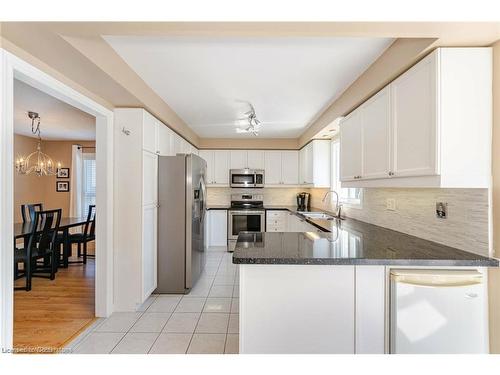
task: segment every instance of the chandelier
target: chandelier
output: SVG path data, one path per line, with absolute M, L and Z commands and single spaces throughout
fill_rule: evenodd
M 31 120 L 31 128 L 32 134 L 36 134 L 38 137 L 38 141 L 36 151 L 33 152 L 26 157 L 22 156 L 16 159 L 15 164 L 16 171 L 20 174 L 26 175 L 33 174 L 39 176 L 43 176 L 56 175 L 57 171 L 56 166 L 52 159 L 46 154 L 41 151 L 41 145 L 42 141 L 40 127 L 40 118 L 37 112 L 28 112 L 28 116 Z M 61 163 L 57 163 L 57 168 L 61 167 Z

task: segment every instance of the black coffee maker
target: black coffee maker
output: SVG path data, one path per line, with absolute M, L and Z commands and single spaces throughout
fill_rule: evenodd
M 297 194 L 297 207 L 298 211 L 309 211 L 310 209 L 310 194 L 305 192 L 302 192 Z

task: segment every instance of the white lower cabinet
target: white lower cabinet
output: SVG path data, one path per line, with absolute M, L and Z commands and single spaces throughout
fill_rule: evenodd
M 317 232 L 319 233 L 324 231 L 317 227 L 309 223 L 304 219 L 287 210 L 266 210 L 266 232 Z
M 288 211 L 284 210 L 267 210 L 266 213 L 266 232 L 286 232 L 288 227 Z
M 227 210 L 208 210 L 207 213 L 205 233 L 206 243 L 208 247 L 218 247 L 227 246 L 227 227 L 228 223 L 227 214 Z

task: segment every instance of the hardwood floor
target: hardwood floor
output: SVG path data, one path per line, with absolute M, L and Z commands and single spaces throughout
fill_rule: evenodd
M 29 352 L 39 352 L 41 347 L 43 351 L 55 352 L 84 329 L 95 320 L 95 300 L 94 296 L 95 290 L 95 266 L 94 259 L 89 259 L 86 265 L 78 264 L 70 265 L 68 269 L 60 268 L 57 273 L 56 279 L 52 281 L 44 278 L 33 278 L 32 290 L 29 292 L 18 290 L 14 292 L 14 348 Z M 15 282 L 16 287 L 24 285 L 25 279 L 20 279 Z

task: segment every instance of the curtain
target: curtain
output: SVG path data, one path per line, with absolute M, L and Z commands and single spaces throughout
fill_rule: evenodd
M 96 168 L 95 153 L 83 153 L 83 170 L 82 177 L 83 175 L 82 186 L 82 210 L 83 216 L 87 216 L 89 209 L 89 205 L 95 205 L 96 189 Z
M 72 145 L 72 159 L 70 177 L 71 175 L 70 184 L 70 217 L 80 217 L 83 215 L 82 206 L 82 173 L 83 163 L 82 148 L 78 145 Z

